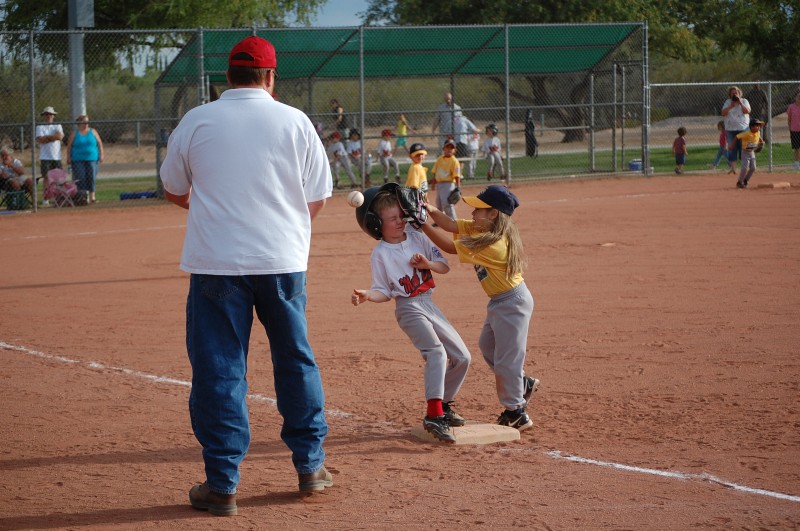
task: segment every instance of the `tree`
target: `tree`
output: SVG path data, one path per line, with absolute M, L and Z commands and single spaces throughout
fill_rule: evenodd
M 285 26 L 289 17 L 302 24 L 308 24 L 311 17 L 327 0 L 241 0 L 234 2 L 219 2 L 215 0 L 172 0 L 168 2 L 155 2 L 148 0 L 128 0 L 124 3 L 116 0 L 94 0 L 95 29 L 139 29 L 207 27 L 211 28 L 248 27 L 254 24 L 272 27 Z M 68 30 L 68 2 L 43 2 L 39 0 L 11 0 L 0 4 L 0 31 Z M 118 52 L 130 52 L 140 46 L 156 47 L 182 44 L 183 34 L 105 34 L 103 39 L 86 43 L 87 69 L 114 66 Z M 38 39 L 36 45 L 38 50 L 52 59 L 65 62 L 68 54 L 67 38 L 65 34 Z M 27 35 L 8 34 L 9 47 L 26 53 Z
M 739 54 L 744 42 L 753 58 L 753 71 L 759 71 L 759 65 L 764 66 L 761 73 L 784 79 L 795 77 L 800 70 L 800 54 L 796 53 L 800 24 L 798 20 L 799 1 L 756 0 L 751 2 L 737 2 L 733 0 L 696 0 L 692 2 L 675 2 L 671 0 L 540 0 L 536 2 L 521 2 L 517 0 L 450 0 L 446 2 L 432 3 L 419 0 L 370 0 L 364 18 L 367 25 L 525 24 L 647 21 L 650 61 L 667 60 L 680 63 L 706 64 L 730 50 L 730 55 Z M 531 76 L 527 78 L 532 94 L 513 94 L 517 101 L 552 106 L 554 92 L 560 90 L 553 79 Z M 583 123 L 582 108 L 554 110 L 564 125 L 572 126 Z M 585 102 L 588 93 L 586 80 L 575 85 L 570 97 L 573 102 Z M 565 132 L 564 142 L 583 140 L 584 131 L 576 129 Z M 502 86 L 506 82 L 501 78 L 490 78 L 492 82 Z M 753 72 L 740 72 L 744 77 Z
M 200 26 L 211 28 L 246 27 L 254 24 L 277 27 L 285 26 L 289 16 L 293 15 L 296 22 L 308 24 L 311 17 L 327 0 L 242 0 L 234 2 L 219 2 L 215 0 L 172 0 L 168 2 L 155 2 L 148 0 L 129 0 L 123 3 L 116 0 L 94 0 L 95 24 L 96 29 L 142 29 L 165 28 L 192 28 Z M 66 30 L 68 22 L 67 2 L 43 2 L 35 0 L 11 0 L 0 4 L 3 19 L 0 27 L 4 30 Z

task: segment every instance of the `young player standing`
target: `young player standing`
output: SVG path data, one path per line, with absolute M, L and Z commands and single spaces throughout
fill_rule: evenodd
M 341 141 L 341 135 L 337 130 L 328 136 L 327 151 L 335 188 L 339 189 L 339 168 L 343 167 L 351 182 L 351 188 L 357 188 L 358 184 L 357 180 L 353 172 L 347 152 Z
M 441 274 L 447 273 L 450 269 L 446 259 L 423 233 L 412 229 L 408 230 L 396 191 L 400 185 L 390 183 L 379 188 L 365 190 L 365 201 L 356 211 L 359 224 L 368 235 L 381 240 L 371 255 L 372 285 L 371 289 L 354 289 L 350 300 L 355 306 L 368 301 L 379 303 L 395 299 L 395 316 L 400 327 L 406 333 L 425 361 L 424 382 L 427 413 L 423 420 L 423 427 L 437 439 L 446 442 L 456 442 L 450 426 L 463 426 L 466 420 L 453 410 L 452 404 L 464 381 L 472 358 L 462 339 L 432 299 L 431 295 L 435 287 L 432 271 Z
M 359 129 L 351 129 L 346 147 L 346 149 L 351 165 L 356 167 L 360 175 L 365 182 L 365 186 L 370 186 L 370 175 L 372 163 L 371 159 L 371 155 L 368 154 L 365 161 L 366 167 L 364 168 L 362 164 L 362 156 L 364 150 Z
M 741 141 L 743 147 L 741 163 L 742 163 L 740 174 L 737 181 L 737 188 L 747 188 L 750 179 L 756 170 L 756 149 L 759 148 L 759 144 L 763 147 L 763 141 L 760 135 L 760 129 L 764 122 L 757 119 L 752 119 L 749 124 L 749 130 L 737 134 L 736 138 Z
M 421 164 L 425 159 L 427 152 L 424 145 L 420 143 L 414 143 L 409 147 L 410 156 L 412 163 L 408 170 L 405 186 L 418 189 L 423 193 L 423 197 L 427 197 L 428 187 L 427 173 L 428 169 Z
M 393 150 L 391 141 L 392 131 L 388 129 L 382 130 L 382 138 L 378 146 L 379 160 L 384 169 L 384 183 L 388 182 L 389 171 L 392 166 L 395 170 L 395 181 L 399 182 L 400 173 L 399 166 L 393 156 Z
M 501 153 L 501 144 L 499 138 L 497 138 L 498 130 L 495 124 L 489 124 L 485 129 L 487 136 L 481 150 L 486 156 L 488 166 L 487 171 L 487 179 L 490 180 L 495 176 L 495 167 L 499 168 L 500 176 L 500 180 L 505 179 Z
M 675 171 L 676 174 L 682 174 L 688 152 L 685 137 L 687 133 L 687 129 L 681 126 L 677 130 L 678 135 L 674 140 L 672 147 L 672 152 L 675 157 L 676 164 Z
M 479 339 L 479 346 L 485 360 L 494 373 L 499 401 L 505 408 L 497 420 L 498 424 L 516 428 L 521 431 L 534 426 L 526 410 L 532 394 L 539 387 L 539 380 L 525 375 L 524 368 L 528 330 L 534 306 L 534 300 L 522 277 L 525 261 L 521 237 L 511 216 L 520 203 L 515 195 L 503 186 L 490 185 L 476 197 L 463 197 L 464 201 L 474 208 L 471 220 L 453 220 L 436 208 L 428 205 L 429 217 L 445 231 L 438 230 L 427 224 L 422 226 L 424 233 L 443 251 L 458 255 L 460 262 L 473 264 L 482 288 L 489 297 L 486 317 Z M 455 239 L 447 233 L 456 234 Z
M 461 166 L 454 154 L 456 149 L 456 143 L 452 138 L 448 138 L 445 142 L 443 149 L 444 153 L 436 160 L 432 169 L 433 187 L 436 194 L 435 199 L 436 207 L 446 213 L 451 219 L 455 219 L 456 215 L 455 205 L 449 203 L 448 197 L 455 189 L 460 187 L 461 175 Z

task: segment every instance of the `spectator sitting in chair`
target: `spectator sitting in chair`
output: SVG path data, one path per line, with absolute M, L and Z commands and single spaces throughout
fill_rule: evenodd
M 0 157 L 2 161 L 2 165 L 0 165 L 0 179 L 2 179 L 2 187 L 10 191 L 15 191 L 26 190 L 32 197 L 33 191 L 33 186 L 31 177 L 25 176 L 25 169 L 21 161 L 13 156 L 13 149 L 9 147 L 4 147 L 0 149 Z

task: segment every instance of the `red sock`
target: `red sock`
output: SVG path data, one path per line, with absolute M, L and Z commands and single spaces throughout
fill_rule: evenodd
M 427 401 L 427 416 L 430 418 L 434 418 L 439 417 L 444 415 L 441 399 L 431 399 Z

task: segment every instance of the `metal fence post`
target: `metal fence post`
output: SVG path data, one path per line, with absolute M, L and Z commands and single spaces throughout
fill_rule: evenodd
M 589 151 L 590 165 L 589 169 L 591 173 L 596 171 L 595 153 L 596 148 L 595 143 L 595 87 L 594 83 L 595 79 L 595 75 L 593 71 L 589 76 L 589 126 L 590 132 Z
M 34 31 L 30 29 L 29 36 L 29 82 L 30 104 L 31 132 L 31 172 L 33 184 L 33 209 L 35 213 L 38 209 L 38 192 L 36 168 L 36 141 L 35 130 L 36 124 L 35 93 L 34 44 Z

